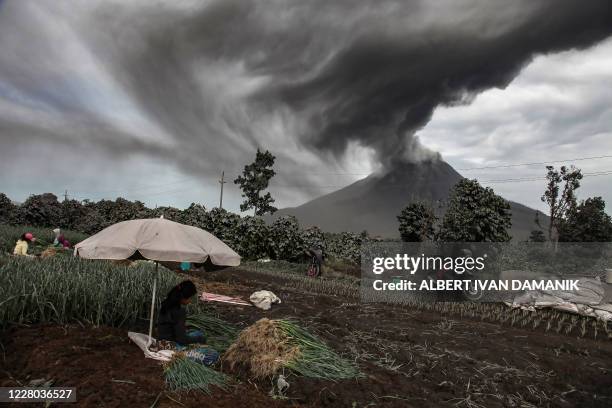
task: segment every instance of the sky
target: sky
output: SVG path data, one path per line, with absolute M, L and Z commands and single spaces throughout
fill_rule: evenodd
M 31 194 L 49 192 L 78 199 L 138 199 L 150 206 L 170 205 L 183 208 L 196 201 L 210 208 L 219 205 L 219 176 L 225 171 L 224 208 L 238 212 L 240 192 L 232 182 L 260 147 L 276 155 L 276 175 L 270 188 L 278 207 L 293 206 L 345 186 L 373 172 L 386 172 L 399 161 L 417 161 L 441 157 L 466 177 L 475 178 L 508 199 L 542 209 L 544 164 L 515 166 L 524 163 L 576 164 L 585 174 L 578 198 L 600 195 L 612 204 L 612 156 L 612 138 L 612 7 L 608 0 L 518 0 L 362 1 L 357 4 L 348 0 L 184 1 L 53 1 L 3 0 L 0 9 L 0 191 L 19 202 Z

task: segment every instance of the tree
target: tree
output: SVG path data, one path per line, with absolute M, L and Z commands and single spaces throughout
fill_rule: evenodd
M 593 197 L 583 201 L 578 205 L 570 209 L 567 214 L 567 218 L 561 225 L 559 232 L 559 240 L 563 242 L 608 242 L 612 241 L 612 218 L 605 211 L 605 201 L 600 197 Z
M 16 212 L 17 208 L 13 203 L 4 193 L 0 193 L 0 224 L 7 224 L 12 223 L 14 217 Z
M 547 184 L 546 189 L 541 198 L 542 202 L 546 203 L 549 208 L 550 223 L 548 229 L 548 238 L 552 241 L 556 241 L 555 230 L 560 231 L 568 212 L 575 210 L 576 204 L 576 199 L 575 192 L 580 186 L 580 181 L 583 177 L 580 170 L 571 165 L 570 167 L 562 166 L 558 172 L 553 166 L 546 166 L 547 172 Z M 561 192 L 561 184 L 563 184 L 563 188 Z
M 293 216 L 284 216 L 275 220 L 270 227 L 269 231 L 271 243 L 271 254 L 274 259 L 293 260 L 298 259 L 302 255 L 304 248 L 304 243 L 297 218 Z
M 148 211 L 148 217 L 157 218 L 163 217 L 165 219 L 171 220 L 171 221 L 183 223 L 184 212 L 177 208 L 170 206 L 161 206 L 154 209 Z
M 225 242 L 231 247 L 234 245 L 237 238 L 234 233 L 241 217 L 239 215 L 218 207 L 214 207 L 208 214 L 209 216 L 208 221 L 210 224 L 205 227 L 201 227 Z
M 18 220 L 15 222 L 28 225 L 46 227 L 56 227 L 61 224 L 62 212 L 62 208 L 55 195 L 51 193 L 45 193 L 38 195 L 32 195 L 18 208 Z
M 422 203 L 411 203 L 401 211 L 400 215 L 397 218 L 399 222 L 399 231 L 403 242 L 420 242 L 434 238 L 434 225 L 437 220 L 432 208 Z
M 302 237 L 304 244 L 304 248 L 308 249 L 313 248 L 317 248 L 321 250 L 325 256 L 326 252 L 326 244 L 324 235 L 322 231 L 316 226 L 311 226 L 302 230 Z
M 269 228 L 265 221 L 259 217 L 246 216 L 239 219 L 233 233 L 235 239 L 235 243 L 233 247 L 243 258 L 250 259 L 259 259 L 269 256 L 270 249 Z
M 181 220 L 182 218 L 182 223 L 200 228 L 205 229 L 209 228 L 211 224 L 211 218 L 204 206 L 200 205 L 201 204 L 192 203 L 187 209 L 183 210 Z
M 246 199 L 240 206 L 241 211 L 246 211 L 252 208 L 256 216 L 260 216 L 269 213 L 273 213 L 278 209 L 271 205 L 274 201 L 269 192 L 262 196 L 262 191 L 268 188 L 269 181 L 276 173 L 272 168 L 276 157 L 268 151 L 262 152 L 258 149 L 256 155 L 256 159 L 252 164 L 246 165 L 241 176 L 235 179 L 234 183 L 240 185 L 242 192 L 242 196 Z
M 535 242 L 539 243 L 547 241 L 546 240 L 546 238 L 542 230 L 532 230 L 529 237 L 528 241 L 531 242 Z
M 494 193 L 493 189 L 483 187 L 475 180 L 463 179 L 453 188 L 447 210 L 443 218 L 441 227 L 438 233 L 438 239 L 448 242 L 505 242 L 511 239 L 508 230 L 511 226 L 510 206 L 508 202 Z
M 57 225 L 62 228 L 74 230 L 78 229 L 88 212 L 88 208 L 82 205 L 80 201 L 74 200 L 65 200 L 60 203 L 61 211 L 61 222 Z

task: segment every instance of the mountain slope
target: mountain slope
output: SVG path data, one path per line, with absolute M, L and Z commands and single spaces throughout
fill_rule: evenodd
M 295 215 L 303 226 L 316 225 L 326 232 L 340 232 L 345 231 L 360 232 L 366 229 L 372 236 L 399 237 L 398 224 L 396 217 L 407 204 L 413 201 L 423 201 L 431 203 L 434 208 L 439 208 L 440 216 L 443 211 L 442 204 L 448 199 L 449 191 L 463 177 L 448 164 L 441 160 L 418 163 L 402 163 L 384 175 L 371 175 L 344 188 L 312 200 L 300 206 L 281 209 L 274 214 L 274 218 L 284 215 Z M 510 202 L 512 213 L 512 228 L 511 233 L 515 239 L 526 239 L 530 231 L 537 228 L 534 221 L 536 210 L 514 202 Z M 540 219 L 545 220 L 540 213 Z

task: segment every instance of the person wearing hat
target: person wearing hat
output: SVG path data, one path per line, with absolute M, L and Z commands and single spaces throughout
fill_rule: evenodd
M 32 233 L 28 232 L 23 234 L 16 244 L 13 253 L 15 255 L 28 256 L 29 243 L 35 241 L 35 238 Z
M 59 246 L 60 244 L 59 239 L 62 234 L 61 233 L 61 229 L 59 228 L 55 228 L 57 229 L 53 229 L 54 237 L 53 246 Z
M 62 233 L 60 228 L 57 228 L 53 230 L 55 237 L 53 242 L 53 246 L 56 247 L 63 249 L 69 249 L 71 246 L 70 242 L 68 241 Z

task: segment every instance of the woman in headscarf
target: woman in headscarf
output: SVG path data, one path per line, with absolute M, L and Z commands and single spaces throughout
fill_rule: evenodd
M 168 294 L 166 298 L 162 303 L 159 314 L 157 327 L 158 331 L 158 336 L 157 349 L 173 349 L 179 351 L 185 351 L 185 355 L 192 360 L 208 365 L 214 364 L 219 359 L 219 353 L 205 345 L 206 339 L 202 331 L 188 330 L 186 326 L 186 311 L 184 307 L 190 303 L 192 298 L 197 292 L 196 288 L 192 281 L 186 280 L 174 287 Z

